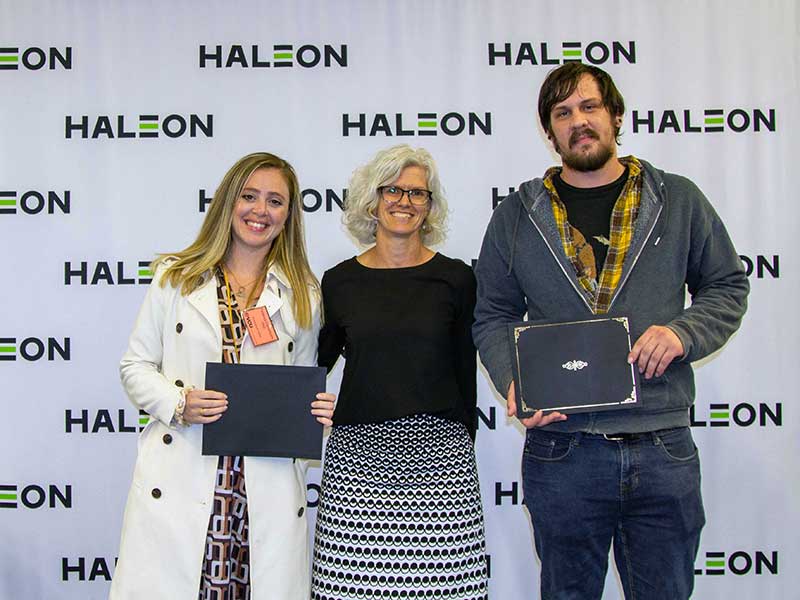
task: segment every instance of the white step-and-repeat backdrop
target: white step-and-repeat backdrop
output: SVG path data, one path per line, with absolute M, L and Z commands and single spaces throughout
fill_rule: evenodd
M 596 64 L 612 73 L 626 100 L 622 154 L 632 153 L 696 181 L 722 215 L 751 276 L 750 308 L 740 331 L 719 354 L 697 365 L 697 401 L 691 416 L 702 459 L 708 521 L 696 563 L 696 598 L 796 598 L 800 578 L 798 528 L 798 373 L 797 262 L 788 252 L 798 235 L 798 194 L 789 167 L 798 157 L 799 36 L 797 0 L 495 2 L 237 1 L 0 1 L 0 237 L 4 253 L 0 319 L 0 598 L 104 599 L 114 570 L 124 503 L 131 477 L 138 433 L 148 419 L 130 406 L 118 381 L 117 365 L 151 275 L 147 266 L 156 253 L 182 248 L 193 239 L 222 174 L 238 157 L 256 150 L 272 151 L 292 161 L 301 177 L 310 260 L 317 274 L 359 251 L 339 224 L 349 174 L 379 149 L 402 142 L 427 147 L 438 161 L 452 210 L 449 238 L 440 250 L 469 262 L 476 257 L 492 208 L 510 190 L 557 162 L 536 120 L 537 92 L 548 70 L 571 59 Z M 521 503 L 520 464 L 523 429 L 507 419 L 483 372 L 479 374 L 478 460 L 485 510 L 492 599 L 538 598 L 538 568 L 527 514 Z M 313 520 L 320 469 L 311 469 L 308 498 Z M 608 577 L 605 598 L 622 597 L 614 571 Z M 329 379 L 329 390 L 338 388 L 339 371 Z

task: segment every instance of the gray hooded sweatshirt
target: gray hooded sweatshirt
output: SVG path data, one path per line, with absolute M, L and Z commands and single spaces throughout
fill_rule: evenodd
M 688 407 L 694 402 L 695 390 L 691 363 L 719 349 L 737 329 L 746 309 L 749 284 L 741 261 L 720 218 L 699 189 L 686 178 L 659 170 L 643 160 L 643 186 L 639 212 L 619 284 L 613 296 L 608 316 L 630 316 L 632 340 L 636 340 L 650 325 L 666 325 L 676 333 L 685 348 L 684 356 L 673 361 L 662 376 L 641 380 L 641 408 L 574 414 L 565 421 L 553 423 L 546 429 L 598 433 L 636 433 L 689 425 Z M 549 194 L 539 177 L 522 185 L 496 208 L 487 229 L 476 268 L 478 292 L 473 335 L 481 359 L 498 391 L 504 398 L 512 379 L 511 353 L 507 325 L 524 320 L 558 322 L 592 317 L 591 298 L 581 285 L 573 267 L 565 253 L 554 218 Z M 691 305 L 685 309 L 686 289 L 691 297 Z

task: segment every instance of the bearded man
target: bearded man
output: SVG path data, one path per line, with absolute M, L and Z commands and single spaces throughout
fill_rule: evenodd
M 626 598 L 688 599 L 693 589 L 694 563 L 705 518 L 701 496 L 699 459 L 689 428 L 689 410 L 695 395 L 692 363 L 718 350 L 737 329 L 745 312 L 749 287 L 744 268 L 720 218 L 698 188 L 686 178 L 661 171 L 640 158 L 616 156 L 625 102 L 607 72 L 583 63 L 569 63 L 552 70 L 541 87 L 538 106 L 541 125 L 563 162 L 508 196 L 495 211 L 488 226 L 476 268 L 478 294 L 473 335 L 483 363 L 499 393 L 506 398 L 509 416 L 517 414 L 507 326 L 527 316 L 529 321 L 569 322 L 601 315 L 630 317 L 633 346 L 626 359 L 641 372 L 641 408 L 567 414 L 538 412 L 522 421 L 527 428 L 523 457 L 524 501 L 532 519 L 536 550 L 541 562 L 541 597 L 546 600 L 599 599 L 602 595 L 611 545 Z M 692 304 L 685 308 L 686 289 Z

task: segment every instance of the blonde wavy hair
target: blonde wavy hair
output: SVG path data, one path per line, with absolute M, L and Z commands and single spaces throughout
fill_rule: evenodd
M 407 145 L 399 145 L 378 152 L 371 161 L 355 170 L 350 180 L 342 218 L 343 223 L 351 235 L 364 245 L 375 243 L 377 223 L 375 215 L 378 203 L 382 201 L 378 188 L 390 184 L 398 179 L 403 169 L 410 166 L 419 166 L 427 171 L 428 189 L 432 192 L 429 211 L 421 230 L 422 242 L 427 245 L 433 245 L 445 240 L 448 208 L 435 163 L 429 152 L 422 148 L 414 149 Z
M 185 297 L 204 283 L 211 272 L 224 259 L 232 240 L 232 224 L 234 207 L 247 180 L 257 169 L 276 169 L 281 172 L 289 190 L 289 213 L 284 227 L 272 244 L 263 264 L 263 278 L 272 264 L 277 264 L 281 268 L 288 279 L 293 291 L 293 311 L 297 322 L 303 328 L 310 329 L 312 321 L 311 291 L 319 291 L 319 284 L 308 263 L 303 230 L 302 207 L 299 182 L 293 167 L 280 157 L 264 152 L 248 154 L 235 163 L 224 176 L 215 193 L 198 235 L 193 243 L 179 252 L 159 254 L 150 267 L 154 270 L 161 264 L 165 269 L 159 284 L 163 287 L 168 283 L 179 290 Z

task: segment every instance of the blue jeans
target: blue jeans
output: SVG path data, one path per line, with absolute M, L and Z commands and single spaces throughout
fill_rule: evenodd
M 612 540 L 615 559 L 627 600 L 685 600 L 693 590 L 694 564 L 705 519 L 701 496 L 699 457 L 688 428 L 678 428 L 637 435 L 631 439 L 609 440 L 600 434 L 565 433 L 534 429 L 527 431 L 522 467 L 525 504 L 532 518 L 536 550 L 541 562 L 541 599 L 546 600 L 587 600 L 601 598 Z

